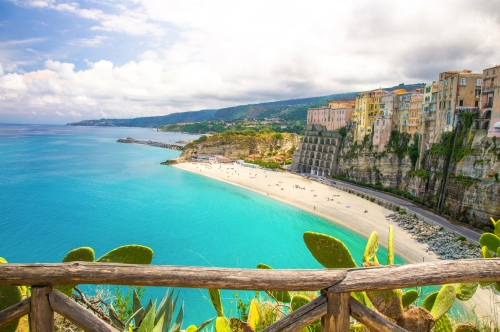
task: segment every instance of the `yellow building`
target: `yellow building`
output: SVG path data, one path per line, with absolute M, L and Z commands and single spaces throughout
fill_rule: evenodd
M 375 118 L 379 113 L 380 109 L 381 99 L 384 93 L 384 91 L 380 89 L 375 90 L 360 93 L 356 98 L 356 106 L 355 111 L 353 116 L 353 120 L 356 124 L 356 129 L 355 133 L 354 140 L 358 141 L 362 141 L 366 135 L 370 135 L 373 129 L 373 125 Z

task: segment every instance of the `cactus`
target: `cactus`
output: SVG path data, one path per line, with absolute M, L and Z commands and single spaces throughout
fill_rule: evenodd
M 291 300 L 291 305 L 292 311 L 295 311 L 306 304 L 310 302 L 310 299 L 303 295 L 297 294 L 293 296 Z
M 388 247 L 388 252 L 387 265 L 394 265 L 394 235 L 393 226 L 389 226 L 389 230 Z
M 421 305 L 421 307 L 429 311 L 431 311 L 432 308 L 435 302 L 438 292 L 434 292 L 429 294 L 428 294 L 426 298 L 423 301 Z
M 394 320 L 398 320 L 402 318 L 404 314 L 402 300 L 402 292 L 399 288 L 394 290 L 374 291 L 367 291 L 366 293 L 368 297 L 373 305 L 379 312 L 388 317 Z
M 456 298 L 461 301 L 466 301 L 470 299 L 475 293 L 480 283 L 476 282 L 471 282 L 469 283 L 459 283 L 456 288 Z
M 409 290 L 405 292 L 404 292 L 402 296 L 402 303 L 403 307 L 407 307 L 413 303 L 418 297 L 418 291 L 416 290 Z
M 279 302 L 289 303 L 291 301 L 291 297 L 289 292 L 287 291 L 266 291 L 269 297 L 273 298 L 274 299 Z M 257 265 L 257 269 L 273 269 L 269 265 L 263 264 L 262 263 Z
M 228 322 L 226 318 L 224 317 L 217 317 L 216 320 L 215 327 L 215 331 L 218 332 L 231 332 L 231 330 Z
M 196 332 L 198 331 L 196 326 L 195 325 L 191 325 L 187 327 L 185 331 L 186 332 Z
M 363 325 L 359 323 L 357 324 L 351 325 L 349 329 L 350 332 L 367 332 L 370 330 Z
M 374 310 L 375 308 L 373 304 L 370 299 L 366 293 L 367 292 L 352 292 L 349 294 L 361 303 L 370 309 Z
M 257 328 L 261 321 L 261 311 L 258 303 L 256 299 L 255 298 L 251 301 L 249 310 L 247 323 L 255 330 Z
M 376 254 L 378 250 L 379 244 L 379 238 L 378 234 L 376 231 L 372 232 L 369 238 L 363 255 L 362 260 L 364 262 L 370 261 L 372 258 L 376 257 Z
M 323 234 L 311 232 L 305 232 L 303 236 L 305 244 L 316 260 L 326 268 L 352 268 L 357 266 L 351 254 L 343 242 L 333 237 Z
M 453 332 L 453 327 L 452 323 L 447 315 L 445 314 L 439 319 L 435 322 L 434 328 L 434 332 Z
M 439 291 L 437 295 L 433 306 L 430 312 L 433 317 L 436 321 L 442 317 L 453 305 L 456 295 L 455 286 L 451 284 L 447 284 L 442 287 Z
M 397 324 L 404 329 L 411 332 L 429 332 L 434 324 L 434 320 L 429 311 L 420 307 L 413 307 L 405 313 L 404 317 L 396 322 Z
M 107 253 L 95 261 L 98 262 L 118 263 L 129 264 L 150 264 L 152 260 L 153 256 L 153 252 L 151 248 L 145 246 L 139 245 L 126 245 L 117 248 Z
M 494 229 L 494 234 L 498 236 L 499 238 L 500 236 L 500 219 L 495 222 L 495 221 L 491 216 L 490 219 L 492 222 Z
M 496 253 L 498 248 L 500 247 L 500 238 L 494 234 L 490 233 L 483 233 L 480 238 L 479 241 L 482 246 L 486 246 L 489 250 Z
M 211 302 L 215 310 L 216 310 L 217 316 L 222 317 L 224 316 L 224 313 L 221 299 L 220 290 L 218 289 L 208 289 L 208 290 L 210 297 Z
M 454 332 L 479 332 L 479 329 L 478 329 L 472 325 L 468 324 L 458 324 L 455 328 Z
M 94 250 L 89 247 L 81 247 L 74 249 L 70 250 L 62 260 L 63 263 L 76 261 L 80 261 L 93 262 L 95 257 L 94 256 Z M 58 285 L 54 287 L 54 288 L 62 292 L 69 297 L 70 297 L 73 292 L 75 285 Z
M 21 287 L 17 286 L 0 285 L 0 311 L 8 308 L 16 304 L 22 300 L 22 292 Z M 0 328 L 0 332 L 12 332 L 16 331 L 19 324 L 19 319 L 2 328 Z M 0 257 L 0 264 L 7 264 L 7 262 L 4 258 Z

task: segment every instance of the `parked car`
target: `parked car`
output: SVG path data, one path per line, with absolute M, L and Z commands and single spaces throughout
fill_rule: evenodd
M 324 181 L 324 178 L 318 178 L 318 181 Z

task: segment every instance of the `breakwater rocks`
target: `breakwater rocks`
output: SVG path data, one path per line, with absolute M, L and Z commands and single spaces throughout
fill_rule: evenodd
M 136 140 L 134 138 L 128 137 L 126 138 L 122 138 L 117 140 L 117 142 L 124 143 L 130 143 L 146 145 L 164 148 L 182 151 L 184 149 L 184 145 L 178 144 L 172 144 L 160 142 L 155 142 L 150 140 L 146 141 Z
M 396 223 L 400 227 L 404 229 L 414 237 L 419 243 L 426 243 L 429 247 L 426 252 L 430 251 L 437 255 L 439 259 L 446 259 L 448 260 L 459 259 L 482 258 L 481 250 L 478 246 L 468 241 L 463 237 L 441 227 L 437 226 L 431 225 L 417 218 L 408 215 L 392 214 L 386 217 Z

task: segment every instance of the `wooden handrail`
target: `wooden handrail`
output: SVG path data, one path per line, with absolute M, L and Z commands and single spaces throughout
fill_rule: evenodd
M 377 267 L 353 269 L 285 270 L 245 269 L 202 267 L 162 266 L 80 262 L 53 264 L 0 264 L 0 284 L 9 285 L 49 285 L 72 284 L 108 284 L 162 286 L 193 288 L 213 288 L 243 290 L 316 290 L 327 289 L 332 292 L 346 292 L 372 290 L 381 290 L 429 285 L 435 285 L 460 282 L 500 280 L 500 259 L 475 259 Z
M 53 322 L 53 309 L 88 331 L 116 331 L 57 291 L 52 291 L 51 286 L 62 284 L 115 284 L 138 285 L 255 290 L 321 290 L 324 294 L 265 329 L 266 332 L 279 331 L 297 331 L 322 317 L 322 329 L 337 332 L 348 330 L 348 314 L 372 329 L 383 331 L 405 331 L 376 312 L 367 308 L 351 297 L 349 293 L 354 291 L 383 290 L 418 286 L 465 282 L 500 280 L 500 259 L 475 259 L 366 268 L 348 269 L 292 270 L 239 269 L 200 267 L 160 266 L 78 262 L 55 264 L 0 264 L 0 285 L 32 285 L 32 297 L 0 312 L 0 328 L 30 311 L 32 316 L 32 325 L 38 326 L 35 332 L 52 331 L 49 322 Z

